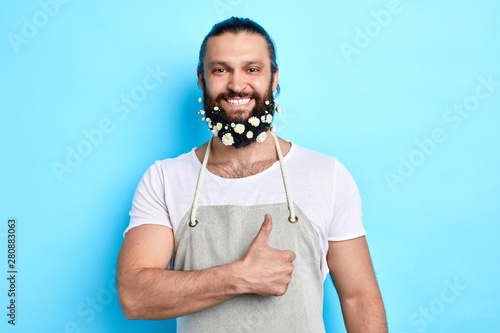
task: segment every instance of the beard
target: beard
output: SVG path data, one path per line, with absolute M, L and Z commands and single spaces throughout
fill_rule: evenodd
M 214 135 L 218 136 L 225 145 L 237 148 L 245 147 L 256 141 L 263 142 L 267 136 L 267 132 L 270 128 L 274 114 L 275 104 L 272 93 L 272 82 L 268 88 L 265 94 L 261 96 L 257 93 L 248 94 L 243 92 L 239 93 L 233 92 L 219 94 L 216 98 L 212 98 L 208 93 L 204 92 L 203 99 L 207 124 Z M 222 99 L 230 99 L 235 97 L 244 98 L 251 98 L 255 100 L 255 105 L 250 115 L 244 118 L 244 111 L 239 112 L 233 117 L 228 116 L 228 112 L 221 107 L 221 103 Z

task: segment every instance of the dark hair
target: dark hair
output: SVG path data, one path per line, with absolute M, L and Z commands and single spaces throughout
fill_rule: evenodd
M 268 49 L 271 62 L 271 74 L 274 75 L 278 68 L 276 57 L 276 50 L 274 42 L 265 29 L 254 21 L 248 18 L 231 17 L 231 18 L 225 20 L 214 25 L 210 31 L 205 37 L 201 45 L 199 55 L 198 69 L 202 77 L 203 84 L 205 85 L 204 70 L 203 61 L 206 51 L 206 44 L 210 38 L 221 35 L 227 32 L 237 33 L 240 32 L 246 32 L 258 34 L 265 38 L 268 46 Z M 279 85 L 277 87 L 277 95 L 280 91 Z

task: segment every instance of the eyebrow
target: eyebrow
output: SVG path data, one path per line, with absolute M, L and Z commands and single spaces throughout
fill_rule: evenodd
M 213 67 L 219 65 L 229 67 L 231 67 L 228 62 L 224 61 L 213 61 L 208 64 L 210 69 L 210 67 Z M 261 66 L 264 67 L 264 63 L 260 61 L 256 60 L 251 60 L 253 61 L 245 61 L 243 64 L 243 66 L 247 66 L 252 64 L 256 64 Z

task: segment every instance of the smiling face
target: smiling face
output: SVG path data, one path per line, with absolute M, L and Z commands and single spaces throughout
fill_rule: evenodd
M 276 90 L 278 83 L 278 71 L 272 76 L 271 71 L 271 62 L 268 48 L 265 38 L 258 34 L 245 32 L 233 33 L 229 32 L 221 35 L 212 37 L 208 40 L 204 60 L 204 80 L 198 71 L 198 78 L 205 98 L 205 109 L 211 109 L 216 106 L 223 110 L 227 119 L 233 121 L 244 122 L 255 114 L 256 108 L 261 109 L 265 100 L 273 100 L 272 93 Z

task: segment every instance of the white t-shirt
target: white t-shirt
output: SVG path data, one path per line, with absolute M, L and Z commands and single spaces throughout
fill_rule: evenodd
M 291 148 L 283 159 L 291 192 L 292 200 L 306 215 L 317 231 L 322 251 L 322 271 L 324 280 L 328 273 L 326 258 L 329 246 L 328 241 L 339 241 L 357 238 L 366 234 L 362 224 L 361 200 L 355 182 L 344 166 L 335 158 L 306 149 L 292 143 Z M 193 148 L 190 152 L 174 158 L 157 161 L 145 172 L 136 190 L 130 213 L 130 223 L 124 234 L 134 227 L 145 224 L 161 225 L 172 229 L 176 232 L 182 219 L 192 206 L 201 164 Z M 206 170 L 198 201 L 198 206 L 215 205 L 228 205 L 251 206 L 286 202 L 286 193 L 278 160 L 272 166 L 260 173 L 244 178 L 222 178 Z

